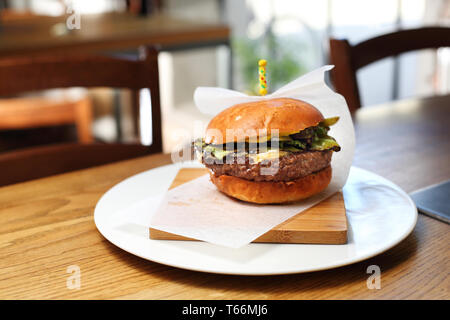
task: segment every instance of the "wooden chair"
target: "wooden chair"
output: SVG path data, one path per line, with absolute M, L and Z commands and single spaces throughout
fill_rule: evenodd
M 70 124 L 75 124 L 77 132 L 78 140 L 83 143 L 88 143 L 93 141 L 91 128 L 92 122 L 92 101 L 85 95 L 76 99 L 39 97 L 28 97 L 0 99 L 0 130 L 21 129 L 36 128 L 46 126 L 56 126 Z M 51 18 L 48 16 L 38 15 L 30 11 L 17 11 L 10 9 L 0 10 L 0 22 L 4 22 L 22 24 L 32 21 L 40 21 Z
M 4 185 L 80 169 L 158 152 L 162 151 L 160 98 L 159 94 L 158 51 L 154 48 L 142 49 L 139 57 L 134 59 L 97 55 L 72 55 L 68 54 L 53 56 L 39 56 L 1 60 L 0 65 L 0 96 L 6 96 L 28 91 L 73 87 L 98 87 L 127 88 L 132 90 L 134 97 L 141 88 L 150 90 L 151 105 L 152 123 L 152 143 L 149 147 L 138 144 L 67 144 L 33 148 L 0 154 L 0 185 Z M 135 118 L 139 117 L 137 104 L 134 108 Z
M 332 80 L 336 91 L 344 96 L 348 104 L 350 111 L 354 112 L 361 107 L 360 95 L 356 78 L 356 71 L 361 68 L 375 61 L 391 56 L 395 56 L 402 53 L 415 50 L 445 47 L 450 45 L 450 28 L 442 27 L 426 27 L 424 28 L 403 30 L 379 36 L 362 42 L 352 46 L 347 40 L 330 39 L 330 60 L 335 66 L 331 74 Z

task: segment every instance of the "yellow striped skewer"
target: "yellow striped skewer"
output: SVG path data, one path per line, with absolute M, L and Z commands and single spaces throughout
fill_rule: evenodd
M 262 59 L 258 61 L 259 69 L 259 87 L 260 87 L 259 91 L 260 95 L 264 96 L 265 95 L 267 94 L 267 86 L 266 73 L 266 69 L 267 61 L 263 59 Z

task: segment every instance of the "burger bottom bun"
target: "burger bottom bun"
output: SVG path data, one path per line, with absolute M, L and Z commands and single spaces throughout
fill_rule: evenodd
M 232 197 L 248 202 L 263 204 L 279 203 L 292 202 L 304 199 L 314 195 L 322 191 L 327 187 L 331 180 L 332 172 L 331 165 L 321 170 L 293 181 L 265 182 L 259 182 L 247 180 L 232 176 L 224 175 L 216 176 L 210 171 L 210 176 L 211 180 L 220 191 Z

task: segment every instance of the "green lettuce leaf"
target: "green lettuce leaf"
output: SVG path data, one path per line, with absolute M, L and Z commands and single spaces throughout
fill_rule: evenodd
M 307 150 L 311 150 L 320 151 L 332 149 L 335 151 L 339 151 L 340 147 L 334 138 L 328 135 L 329 127 L 335 124 L 339 119 L 339 117 L 333 117 L 322 120 L 317 126 L 308 128 L 295 134 L 284 137 L 278 141 L 278 147 L 280 151 L 293 152 L 301 152 Z M 261 144 L 253 143 L 245 143 L 245 147 L 234 144 L 226 145 L 206 145 L 203 139 L 199 139 L 194 142 L 195 149 L 202 155 L 204 153 L 209 154 L 217 159 L 221 160 L 229 154 L 232 153 L 241 152 L 253 154 L 262 153 L 275 149 L 276 145 L 269 142 Z M 243 149 L 239 149 L 241 146 Z
M 222 159 L 228 154 L 234 152 L 233 150 L 224 150 L 224 149 L 220 147 L 216 147 L 212 145 L 207 145 L 203 147 L 203 149 L 204 151 L 211 154 L 213 156 L 218 159 Z

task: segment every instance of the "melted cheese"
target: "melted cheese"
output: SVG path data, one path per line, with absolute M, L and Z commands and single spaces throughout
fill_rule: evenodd
M 254 163 L 258 163 L 263 161 L 266 160 L 270 160 L 275 159 L 279 157 L 281 157 L 287 154 L 289 152 L 279 150 L 277 149 L 272 149 L 268 151 L 263 153 L 254 154 L 250 154 L 249 157 L 250 158 L 252 159 Z
M 269 136 L 259 137 L 256 140 L 259 142 L 265 142 L 270 140 L 271 139 L 271 135 L 267 135 Z M 279 136 L 279 141 L 289 141 L 292 139 L 288 136 Z M 248 140 L 253 142 L 255 138 L 253 138 L 251 139 Z

